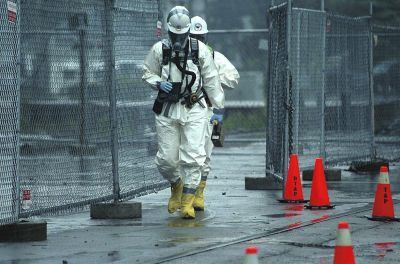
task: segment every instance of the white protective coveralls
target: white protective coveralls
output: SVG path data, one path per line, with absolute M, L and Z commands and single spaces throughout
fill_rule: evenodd
M 181 178 L 185 187 L 193 190 L 193 194 L 200 181 L 201 175 L 201 170 L 206 158 L 205 149 L 205 142 L 204 135 L 207 129 L 207 124 L 206 119 L 209 119 L 209 113 L 204 98 L 200 100 L 205 107 L 204 109 L 198 102 L 191 109 L 180 103 L 164 103 L 161 114 L 156 115 L 156 125 L 158 140 L 158 151 L 156 157 L 156 163 L 161 175 L 171 183 L 175 183 Z M 213 60 L 212 55 L 207 46 L 201 42 L 198 42 L 199 60 L 201 75 L 201 79 L 198 66 L 194 64 L 189 57 L 187 61 L 186 69 L 196 74 L 196 79 L 191 91 L 195 91 L 199 88 L 200 78 L 203 87 L 207 93 L 210 100 L 215 108 L 223 108 L 224 104 L 224 94 L 219 79 L 218 72 Z M 192 78 L 187 74 L 182 81 L 182 73 L 171 60 L 168 65 L 162 65 L 162 42 L 158 41 L 151 49 L 144 62 L 144 72 L 142 79 L 152 86 L 157 91 L 157 82 L 163 81 L 176 82 L 183 82 L 181 91 L 182 93 Z M 192 43 L 189 38 L 188 43 Z
M 237 88 L 240 76 L 234 65 L 220 52 L 214 51 L 213 56 L 214 54 L 214 61 L 218 71 L 221 84 L 224 89 L 232 89 Z M 205 135 L 205 143 L 206 159 L 204 165 L 202 169 L 202 180 L 206 181 L 211 168 L 210 163 L 211 154 L 214 146 L 211 139 L 211 136 L 213 128 L 213 124 L 209 121 L 213 114 L 213 109 L 212 107 L 208 109 L 208 128 Z

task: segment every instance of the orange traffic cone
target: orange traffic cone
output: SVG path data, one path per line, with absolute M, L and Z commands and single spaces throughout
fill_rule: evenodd
M 388 167 L 382 166 L 380 169 L 380 173 L 378 183 L 376 190 L 375 199 L 372 213 L 372 217 L 366 217 L 371 220 L 382 221 L 399 221 L 399 219 L 395 217 L 390 184 L 389 179 Z
M 253 246 L 249 246 L 251 247 L 247 247 L 245 252 L 246 252 L 245 258 L 244 259 L 243 264 L 259 264 L 258 257 L 258 248 Z
M 328 192 L 324 170 L 322 158 L 317 158 L 315 161 L 315 165 L 313 173 L 312 186 L 309 204 L 304 207 L 310 209 L 331 209 L 335 206 L 330 204 Z
M 290 156 L 290 160 L 289 165 L 288 174 L 286 178 L 284 194 L 283 195 L 283 199 L 279 199 L 278 201 L 280 202 L 287 203 L 304 203 L 308 202 L 308 200 L 304 200 L 301 181 L 299 165 L 298 164 L 298 159 L 296 154 L 291 154 Z
M 338 225 L 337 236 L 335 246 L 334 255 L 334 259 L 333 264 L 355 264 L 355 259 L 353 251 L 353 247 L 351 241 L 351 236 L 349 230 L 349 224 L 346 222 L 340 222 Z

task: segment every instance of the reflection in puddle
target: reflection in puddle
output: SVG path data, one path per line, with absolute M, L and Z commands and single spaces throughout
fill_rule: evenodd
M 182 219 L 182 218 L 178 216 L 178 217 L 169 218 L 168 221 L 167 226 L 171 227 L 186 228 L 200 227 L 204 227 L 205 225 L 208 221 L 207 220 L 214 218 L 215 214 L 213 211 L 198 211 L 197 210 L 195 219 Z
M 175 247 L 180 244 L 186 244 L 194 242 L 201 240 L 201 238 L 200 237 L 186 236 L 182 237 L 178 236 L 170 239 L 164 239 L 160 240 L 155 244 L 153 245 L 159 248 L 170 248 Z
M 311 220 L 312 223 L 316 223 L 329 219 L 330 216 L 328 215 L 323 215 L 322 217 L 316 218 Z
M 188 228 L 199 227 L 203 227 L 204 225 L 204 224 L 200 222 L 196 222 L 195 220 L 188 220 L 182 219 L 182 221 L 170 221 L 168 224 L 169 227 L 179 227 Z
M 285 210 L 294 211 L 303 211 L 304 209 L 304 205 L 289 205 L 285 207 Z
M 396 242 L 381 242 L 379 243 L 375 243 L 375 246 L 380 249 L 389 249 L 394 247 L 392 246 L 394 246 L 398 243 Z
M 381 258 L 384 258 L 387 252 L 392 252 L 394 247 L 397 245 L 397 242 L 378 242 L 380 243 L 375 243 L 375 246 L 377 250 L 377 256 Z
M 300 226 L 304 223 L 300 221 L 301 222 L 297 222 L 289 225 L 286 227 L 290 229 L 292 228 L 295 228 Z
M 204 222 L 196 220 L 197 219 L 185 219 L 177 218 L 169 221 L 167 225 L 170 227 L 190 228 L 197 227 L 204 227 Z

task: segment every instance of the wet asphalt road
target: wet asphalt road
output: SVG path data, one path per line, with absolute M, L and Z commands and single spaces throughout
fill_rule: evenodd
M 138 198 L 143 207 L 143 218 L 138 220 L 91 220 L 88 212 L 64 216 L 41 218 L 48 222 L 48 240 L 43 242 L 15 243 L 0 243 L 0 263 L 192 263 L 241 263 L 246 245 L 255 245 L 259 247 L 260 263 L 332 263 L 337 223 L 341 221 L 349 221 L 357 263 L 400 263 L 400 223 L 385 223 L 369 221 L 363 215 L 369 215 L 375 193 L 377 175 L 343 173 L 343 182 L 332 182 L 328 184 L 330 199 L 337 207 L 332 210 L 312 211 L 306 210 L 300 205 L 279 204 L 276 199 L 281 197 L 281 191 L 249 191 L 244 189 L 244 176 L 264 176 L 265 162 L 265 144 L 261 142 L 250 143 L 230 144 L 224 148 L 215 150 L 212 173 L 209 177 L 206 193 L 206 212 L 198 213 L 195 220 L 181 220 L 178 215 L 169 215 L 166 210 L 166 202 L 169 196 L 168 190 Z M 400 168 L 395 164 L 391 164 L 390 178 L 395 202 L 400 198 Z M 309 197 L 311 182 L 303 182 L 305 198 Z M 396 204 L 395 209 L 400 215 L 400 204 Z

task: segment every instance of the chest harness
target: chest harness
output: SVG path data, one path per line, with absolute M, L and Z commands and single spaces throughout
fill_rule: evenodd
M 193 72 L 186 69 L 189 54 L 193 64 L 197 65 L 200 77 L 201 75 L 201 69 L 199 59 L 199 48 L 197 39 L 190 39 L 190 55 L 189 52 L 189 45 L 186 45 L 183 58 L 177 52 L 173 58 L 172 50 L 169 40 L 162 40 L 162 66 L 169 65 L 169 75 L 171 71 L 171 63 L 175 64 L 181 73 L 182 82 L 171 82 L 173 87 L 169 93 L 159 90 L 155 103 L 153 107 L 153 111 L 158 114 L 161 113 L 163 104 L 167 103 L 171 104 L 180 102 L 188 108 L 192 108 L 198 102 L 204 109 L 205 105 L 200 101 L 204 97 L 209 107 L 211 105 L 202 85 L 202 81 L 201 76 L 197 89 L 193 91 L 192 89 L 196 79 L 196 74 Z M 183 82 L 187 83 L 183 92 L 181 92 Z M 190 83 L 188 80 L 187 76 L 191 76 Z M 170 74 L 166 80 L 170 81 Z

